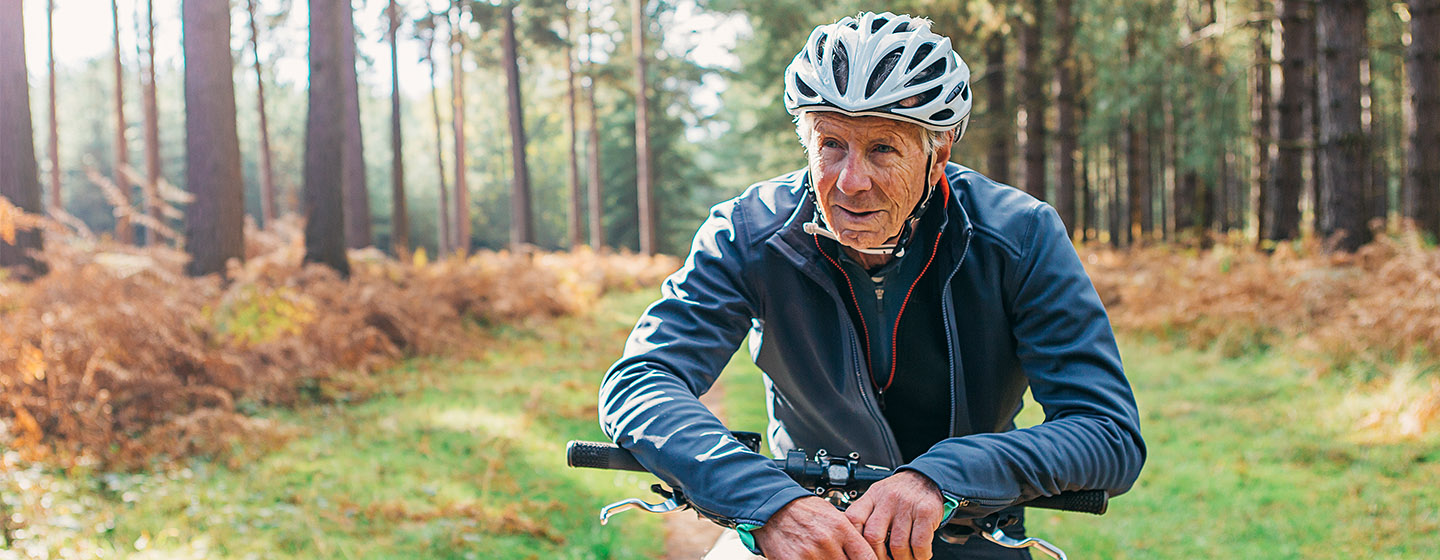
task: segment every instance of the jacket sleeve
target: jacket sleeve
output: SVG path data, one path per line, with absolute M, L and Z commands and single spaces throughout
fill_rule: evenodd
M 717 205 L 697 233 L 685 264 L 662 284 L 662 297 L 643 313 L 627 342 L 623 357 L 610 368 L 602 384 L 599 397 L 600 424 L 605 433 L 620 446 L 632 452 L 645 468 L 673 487 L 682 489 L 696 508 L 706 516 L 727 525 L 762 525 L 773 513 L 792 500 L 809 494 L 764 456 L 750 451 L 730 435 L 729 431 L 697 398 L 707 391 L 738 348 L 755 315 L 753 301 L 744 283 L 742 244 L 737 240 L 741 219 L 734 202 Z
M 1045 421 L 1038 426 L 1001 433 L 972 435 L 944 440 L 903 468 L 916 470 L 934 480 L 944 494 L 960 503 L 956 517 L 981 517 L 1011 503 L 1074 490 L 1105 489 L 1113 496 L 1129 490 L 1138 476 L 1147 454 L 1140 432 L 1137 407 L 1123 368 L 1106 312 L 1054 208 L 1042 204 L 1035 207 L 1019 261 L 1008 273 L 1005 284 L 1017 354 L 1036 401 L 1044 408 Z

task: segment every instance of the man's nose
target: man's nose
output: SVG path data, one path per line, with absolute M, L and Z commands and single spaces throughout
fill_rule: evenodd
M 840 175 L 837 181 L 837 187 L 844 195 L 853 196 L 871 187 L 871 171 L 863 158 L 853 155 L 847 155 Z

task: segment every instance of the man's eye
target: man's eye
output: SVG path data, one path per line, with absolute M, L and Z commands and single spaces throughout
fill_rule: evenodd
M 885 153 L 891 153 L 896 151 L 895 148 L 889 145 L 879 144 L 874 148 L 876 152 Z
M 841 148 L 841 144 L 837 141 L 832 139 L 822 141 L 822 148 Z

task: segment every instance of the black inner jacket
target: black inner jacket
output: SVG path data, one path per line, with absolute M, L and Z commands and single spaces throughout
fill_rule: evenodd
M 945 217 L 945 201 L 937 200 L 927 206 L 901 258 L 897 258 L 869 272 L 843 252 L 837 242 L 827 239 L 820 241 L 824 252 L 832 262 L 827 268 L 847 301 L 847 310 L 865 349 L 874 392 L 900 448 L 904 461 L 909 462 L 949 435 L 948 424 L 951 407 L 944 319 L 940 309 L 944 279 L 942 263 L 932 261 L 932 254 Z

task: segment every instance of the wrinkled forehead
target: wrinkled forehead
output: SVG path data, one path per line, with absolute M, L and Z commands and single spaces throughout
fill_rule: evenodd
M 812 119 L 812 129 L 817 134 L 835 135 L 854 139 L 887 140 L 898 143 L 903 142 L 919 142 L 924 129 L 918 125 L 889 118 L 876 116 L 855 116 L 829 111 L 811 111 L 804 114 L 804 118 Z

